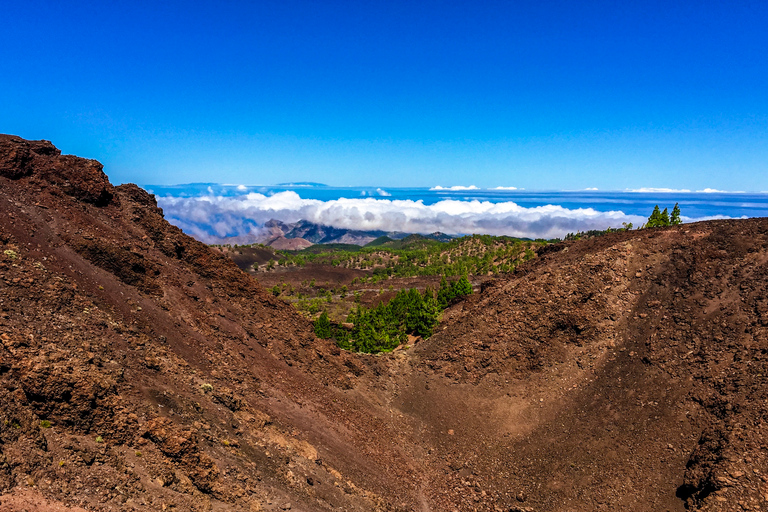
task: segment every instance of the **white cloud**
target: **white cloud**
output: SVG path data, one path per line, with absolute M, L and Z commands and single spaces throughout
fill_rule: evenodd
M 474 185 L 468 186 L 462 186 L 460 185 L 448 187 L 443 187 L 438 185 L 429 189 L 431 191 L 461 191 L 476 190 L 480 189 Z
M 260 233 L 260 226 L 270 219 L 293 222 L 303 219 L 316 223 L 347 229 L 397 231 L 419 233 L 442 232 L 456 234 L 478 233 L 536 238 L 561 237 L 570 232 L 621 226 L 622 222 L 631 222 L 638 226 L 645 221 L 645 217 L 626 214 L 620 211 L 601 212 L 590 208 L 569 209 L 558 205 L 549 205 L 527 208 L 510 201 L 504 202 L 445 200 L 427 206 L 422 201 L 369 198 L 344 198 L 327 201 L 303 199 L 294 191 L 283 191 L 270 196 L 254 193 L 233 197 L 208 196 L 191 198 L 171 197 L 159 197 L 158 202 L 165 212 L 167 218 L 186 232 L 206 242 L 211 242 L 234 236 L 256 238 Z
M 502 186 L 498 186 L 492 189 L 493 190 L 518 190 L 518 188 L 513 186 L 507 187 Z
M 386 191 L 380 188 L 377 188 L 376 192 L 377 192 L 379 196 L 386 197 L 392 196 L 391 195 L 391 193 L 389 193 Z
M 596 187 L 589 187 L 584 189 L 586 191 L 598 191 L 598 188 Z
M 246 191 L 247 189 L 248 188 L 244 185 L 240 184 L 241 185 L 237 185 L 237 190 L 242 191 Z
M 746 193 L 743 191 L 727 191 L 710 188 L 705 188 L 705 189 L 695 191 L 698 193 Z
M 660 188 L 647 187 L 643 187 L 638 189 L 627 189 L 628 192 L 647 193 L 689 193 L 692 191 L 688 189 L 682 189 Z

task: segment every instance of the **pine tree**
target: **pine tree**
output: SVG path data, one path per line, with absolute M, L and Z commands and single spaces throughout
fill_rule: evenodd
M 678 225 L 682 224 L 682 221 L 680 215 L 680 210 L 679 205 L 680 204 L 676 203 L 672 211 L 672 213 L 670 219 L 670 224 L 673 225 Z
M 319 318 L 314 322 L 314 331 L 317 337 L 325 339 L 331 338 L 333 335 L 332 328 L 327 312 L 323 311 Z
M 464 274 L 459 280 L 453 283 L 453 289 L 455 296 L 464 296 L 472 294 L 472 286 L 468 279 L 467 274 Z
M 662 214 L 660 210 L 658 205 L 656 205 L 653 210 L 645 226 L 646 228 L 660 227 L 664 225 L 663 223 Z
M 438 296 L 437 298 L 438 304 L 441 309 L 445 309 L 454 297 L 453 288 L 447 281 L 444 274 L 441 279 L 440 287 L 438 291 Z
M 416 325 L 413 334 L 426 338 L 432 335 L 434 327 L 436 326 L 439 313 L 438 304 L 431 289 L 427 288 L 418 304 L 416 312 Z
M 661 226 L 669 226 L 670 224 L 670 219 L 668 211 L 669 210 L 665 207 L 661 214 Z

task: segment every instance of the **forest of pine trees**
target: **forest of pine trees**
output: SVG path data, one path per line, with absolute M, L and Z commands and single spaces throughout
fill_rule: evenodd
M 315 334 L 321 338 L 334 338 L 341 348 L 358 352 L 375 353 L 392 350 L 406 341 L 408 334 L 425 338 L 431 336 L 438 321 L 439 314 L 456 299 L 472 293 L 472 287 L 466 275 L 453 282 L 449 282 L 443 277 L 440 288 L 436 293 L 428 288 L 422 293 L 415 289 L 402 290 L 387 303 L 382 303 L 372 308 L 358 307 L 349 314 L 348 322 L 354 324 L 351 330 L 332 324 L 324 311 L 314 324 Z

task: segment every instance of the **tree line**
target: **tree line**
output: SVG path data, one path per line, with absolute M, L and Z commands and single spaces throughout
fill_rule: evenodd
M 325 310 L 314 323 L 315 334 L 322 339 L 334 338 L 338 346 L 344 349 L 360 352 L 373 353 L 389 351 L 406 342 L 408 334 L 425 338 L 432 335 L 441 312 L 457 299 L 472 293 L 472 286 L 465 274 L 460 279 L 450 282 L 443 276 L 440 287 L 436 292 L 429 288 L 420 293 L 417 289 L 400 290 L 395 297 L 386 303 L 381 303 L 372 308 L 366 308 L 359 304 L 348 316 L 347 323 L 354 324 L 351 329 L 332 323 Z
M 666 207 L 662 212 L 657 204 L 643 227 L 644 228 L 648 228 L 670 226 L 682 224 L 680 208 L 678 203 L 675 203 L 671 215 Z
M 646 223 L 642 225 L 639 229 L 670 226 L 678 225 L 682 224 L 680 207 L 676 202 L 670 215 L 667 207 L 662 211 L 657 204 L 653 210 Z M 564 241 L 572 241 L 591 238 L 617 232 L 628 231 L 633 229 L 633 224 L 624 222 L 622 228 L 608 228 L 604 230 L 591 230 L 583 232 L 569 233 L 564 237 Z

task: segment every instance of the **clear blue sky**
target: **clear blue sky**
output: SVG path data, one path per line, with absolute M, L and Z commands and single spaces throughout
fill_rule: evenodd
M 65 152 L 100 159 L 113 182 L 158 183 L 211 182 L 265 184 L 289 181 L 315 181 L 338 185 L 415 186 L 443 185 L 514 186 L 530 189 L 627 188 L 650 187 L 768 191 L 768 2 L 651 2 L 526 2 L 306 1 L 279 0 L 250 2 L 5 2 L 0 19 L 0 132 L 51 140 Z

